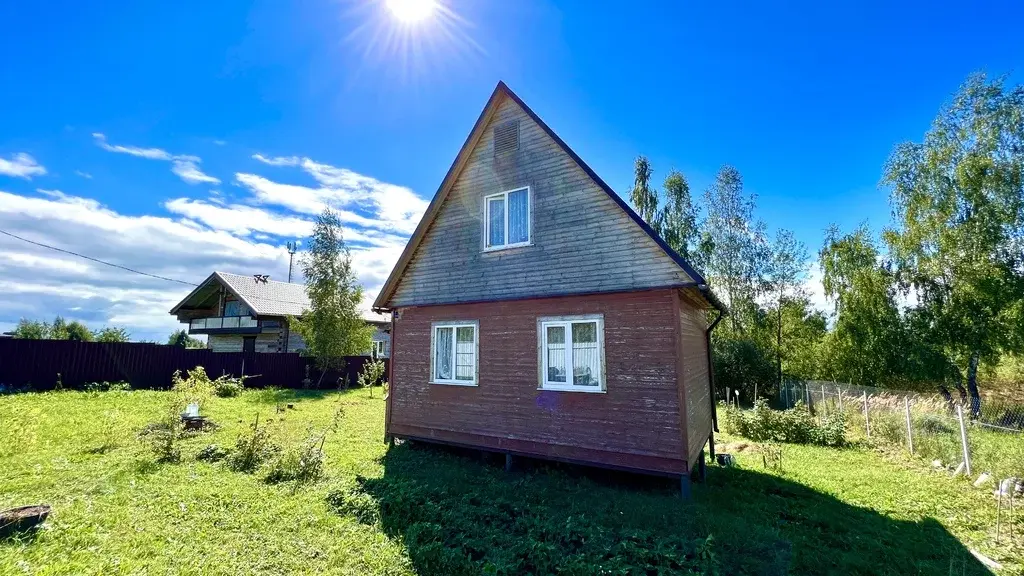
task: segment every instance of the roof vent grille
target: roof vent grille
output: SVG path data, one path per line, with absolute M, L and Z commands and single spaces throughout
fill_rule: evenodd
M 501 156 L 515 151 L 519 149 L 520 137 L 519 120 L 511 120 L 497 125 L 493 128 L 494 156 Z
M 261 275 L 255 274 L 257 275 L 253 275 L 254 279 L 257 284 L 260 283 L 266 284 L 270 276 L 268 275 Z

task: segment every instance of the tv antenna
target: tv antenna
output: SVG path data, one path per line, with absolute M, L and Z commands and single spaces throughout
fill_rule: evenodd
M 300 243 L 299 241 L 287 242 L 286 247 L 289 254 L 288 283 L 292 282 L 293 259 L 296 252 Z

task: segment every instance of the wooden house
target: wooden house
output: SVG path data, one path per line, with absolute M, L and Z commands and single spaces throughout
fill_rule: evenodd
M 189 335 L 207 335 L 207 347 L 216 352 L 259 352 L 264 353 L 297 352 L 305 348 L 305 343 L 298 333 L 290 329 L 288 319 L 302 315 L 310 306 L 304 284 L 274 281 L 263 275 L 243 275 L 221 272 L 213 272 L 169 312 L 186 325 Z M 372 348 L 365 353 L 386 359 L 390 353 L 390 318 L 384 314 L 364 312 L 363 319 L 375 328 L 372 338 Z
M 702 466 L 704 448 L 713 438 L 715 408 L 709 350 L 710 331 L 725 312 L 701 275 L 676 253 L 505 84 L 499 82 L 375 302 L 374 310 L 392 313 L 390 392 L 386 410 L 386 433 L 391 437 L 452 444 L 506 453 L 681 477 L 687 492 L 690 472 Z

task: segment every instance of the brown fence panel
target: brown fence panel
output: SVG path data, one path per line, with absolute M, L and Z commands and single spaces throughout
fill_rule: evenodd
M 201 365 L 214 378 L 223 374 L 257 376 L 246 382 L 247 386 L 302 387 L 307 373 L 306 366 L 310 364 L 309 377 L 315 386 L 318 382 L 321 388 L 333 388 L 345 383 L 355 385 L 358 372 L 369 357 L 359 356 L 346 358 L 341 371 L 328 371 L 322 378 L 311 359 L 295 353 L 217 353 L 204 349 L 192 349 L 149 343 L 106 343 L 42 340 L 0 339 L 0 387 L 17 389 L 50 390 L 56 386 L 58 375 L 64 388 L 81 388 L 88 382 L 127 381 L 135 388 L 168 388 L 171 384 L 171 376 L 175 370 L 185 371 Z

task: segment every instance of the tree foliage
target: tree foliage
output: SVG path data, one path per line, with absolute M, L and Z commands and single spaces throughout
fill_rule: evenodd
M 643 156 L 635 158 L 634 167 L 635 178 L 634 185 L 630 191 L 630 200 L 638 215 L 660 234 L 661 230 L 661 224 L 658 217 L 658 208 L 659 200 L 657 192 L 651 186 L 652 169 L 647 158 Z
M 1006 87 L 1003 78 L 990 82 L 982 73 L 969 78 L 946 107 L 942 109 L 922 141 L 899 144 L 886 164 L 883 182 L 891 188 L 891 200 L 897 225 L 884 233 L 895 270 L 904 286 L 918 298 L 917 323 L 966 379 L 975 414 L 978 410 L 977 370 L 980 360 L 994 361 L 1000 353 L 1022 351 L 1024 296 L 1024 86 Z
M 41 339 L 64 340 L 88 342 L 94 341 L 105 342 L 129 342 L 130 336 L 124 328 L 116 327 L 105 327 L 92 332 L 85 324 L 79 321 L 66 321 L 61 315 L 57 315 L 51 323 L 38 320 L 30 320 L 22 318 L 12 333 L 13 337 L 24 339 Z
M 301 260 L 306 283 L 306 290 L 312 306 L 291 324 L 305 341 L 308 353 L 315 357 L 321 370 L 337 367 L 344 356 L 362 354 L 371 347 L 373 328 L 364 322 L 361 314 L 362 288 L 352 268 L 350 255 L 343 238 L 342 226 L 337 214 L 328 208 L 317 219 L 313 233 L 307 245 L 308 249 Z
M 190 336 L 186 329 L 180 329 L 171 333 L 168 338 L 167 345 L 193 349 L 205 348 L 206 344 L 201 340 Z
M 97 342 L 119 343 L 128 342 L 130 341 L 130 334 L 124 327 L 108 326 L 96 331 L 93 335 Z

